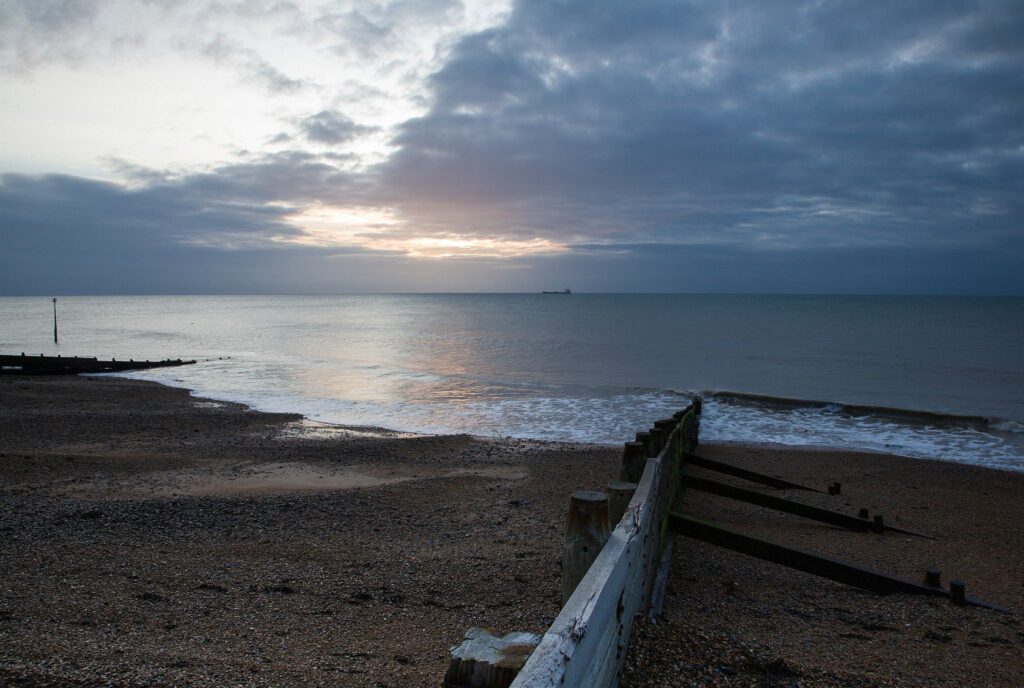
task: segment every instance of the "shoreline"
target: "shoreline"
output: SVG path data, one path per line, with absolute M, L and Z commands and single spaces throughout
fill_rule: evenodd
M 1001 424 L 1020 425 L 1017 421 L 996 417 L 977 416 L 879 406 L 821 401 L 738 392 L 705 390 L 691 393 L 709 398 L 736 399 L 783 409 L 837 406 L 843 409 L 841 414 L 855 419 L 857 413 L 877 413 L 878 418 L 912 427 L 915 423 L 926 428 L 932 423 L 949 428 L 968 428 L 1012 445 L 1020 443 L 1008 440 L 1022 434 L 1018 431 L 996 427 Z M 580 440 L 521 437 L 509 435 L 480 435 L 469 433 L 402 430 L 373 425 L 355 425 L 319 420 L 291 410 L 263 410 L 258 408 L 260 402 L 250 399 L 207 396 L 182 382 L 175 384 L 165 381 L 152 380 L 123 373 L 84 374 L 83 377 L 110 378 L 150 382 L 174 389 L 185 389 L 194 399 L 216 403 L 239 404 L 257 413 L 284 414 L 293 413 L 301 415 L 304 421 L 358 432 L 362 431 L 431 437 L 466 436 L 481 440 L 505 439 L 557 444 L 561 443 L 597 447 L 619 447 L 621 442 L 597 442 Z M 991 469 L 1024 474 L 1024 456 L 1019 457 L 1020 463 L 1010 465 L 970 463 L 957 458 L 946 459 L 905 453 L 858 444 L 795 444 L 782 442 L 737 440 L 737 444 L 799 450 L 854 452 L 921 460 L 983 465 Z M 690 398 L 687 393 L 668 390 L 684 399 Z M 716 443 L 732 444 L 734 440 L 714 439 Z
M 378 436 L 347 429 L 299 439 L 284 431 L 303 416 L 252 411 L 237 403 L 209 400 L 161 383 L 106 376 L 70 379 L 12 378 L 0 380 L 0 527 L 6 543 L 0 555 L 0 681 L 29 686 L 112 684 L 236 685 L 335 684 L 358 686 L 437 686 L 453 646 L 471 626 L 543 633 L 559 610 L 559 564 L 566 504 L 574 489 L 600 489 L 617 476 L 621 447 L 467 436 Z M 639 627 L 623 685 L 657 685 L 663 669 L 688 682 L 746 686 L 784 665 L 803 685 L 954 685 L 964 674 L 945 666 L 942 652 L 968 653 L 970 669 L 1002 677 L 1023 663 L 1024 627 L 1017 621 L 905 596 L 876 596 L 677 538 L 665 618 Z M 1023 611 L 1024 474 L 963 464 L 843 451 L 709 444 L 704 452 L 816 485 L 843 481 L 843 510 L 865 505 L 891 522 L 942 536 L 934 544 L 895 536 L 849 535 L 696 493 L 687 493 L 687 509 L 758 534 L 909 576 L 930 563 L 941 563 L 944 578 L 965 577 L 969 593 Z M 933 669 L 913 657 L 931 657 Z
M 992 427 L 999 423 L 1021 423 L 1010 418 L 943 411 L 936 411 L 856 402 L 834 401 L 777 396 L 765 394 L 724 390 L 707 390 L 699 392 L 702 396 L 718 398 L 781 408 L 824 407 L 837 407 L 841 413 L 849 415 L 866 414 L 891 419 L 958 425 L 969 427 Z
M 396 434 L 426 437 L 455 436 L 443 434 L 405 431 L 370 425 L 366 426 L 335 423 L 313 419 L 301 413 L 293 411 L 270 411 L 258 409 L 256 403 L 251 401 L 208 396 L 184 384 L 171 384 L 165 381 L 152 380 L 123 373 L 89 373 L 79 375 L 85 377 L 102 379 L 106 378 L 128 380 L 136 382 L 153 384 L 172 389 L 179 389 L 187 391 L 192 399 L 201 402 L 238 405 L 253 413 L 280 414 L 289 414 L 299 416 L 301 422 L 324 425 L 357 432 L 378 433 L 383 436 L 398 435 Z
M 243 398 L 234 399 L 209 396 L 205 393 L 188 386 L 183 382 L 175 384 L 165 381 L 136 377 L 123 373 L 98 373 L 96 374 L 82 374 L 81 377 L 120 379 L 155 384 L 171 389 L 186 390 L 194 400 L 223 404 L 231 404 L 243 406 L 253 413 L 262 413 L 274 415 L 289 414 L 300 416 L 303 421 L 359 432 L 377 432 L 383 435 L 405 435 L 421 437 L 468 437 L 483 441 L 503 440 L 596 447 L 618 447 L 620 442 L 610 442 L 606 443 L 567 439 L 551 439 L 527 437 L 520 437 L 509 435 L 481 435 L 459 432 L 434 432 L 407 430 L 401 430 L 374 425 L 356 425 L 320 420 L 292 410 L 265 410 L 258 408 L 259 402 Z

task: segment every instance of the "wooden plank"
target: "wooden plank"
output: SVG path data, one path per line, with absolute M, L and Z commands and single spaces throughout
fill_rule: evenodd
M 667 541 L 663 549 L 655 579 L 650 607 L 648 614 L 649 618 L 654 619 L 662 615 L 664 603 L 670 569 L 674 538 L 670 537 Z
M 698 490 L 776 510 L 858 532 L 877 531 L 875 521 L 805 504 L 795 501 L 746 489 L 704 478 L 687 475 L 684 479 L 684 487 Z M 928 539 L 935 537 L 882 523 L 881 529 Z
M 629 505 L 600 553 L 572 594 L 513 683 L 513 688 L 602 688 L 618 685 L 635 616 L 649 611 L 664 545 L 671 534 L 669 527 L 670 504 L 678 491 L 684 445 L 694 439 L 697 416 L 692 405 L 663 425 L 661 431 L 668 434 L 668 439 L 658 456 L 647 458 Z M 646 432 L 637 438 L 650 440 Z
M 741 478 L 750 481 L 781 489 L 796 489 L 824 493 L 826 491 L 767 475 L 714 460 L 698 456 L 687 452 L 684 457 L 685 462 L 692 465 Z
M 673 530 L 679 534 L 718 546 L 856 587 L 880 593 L 900 593 L 950 597 L 947 591 L 881 572 L 852 563 L 793 547 L 783 545 L 742 533 L 699 519 L 673 512 L 671 519 Z M 1008 609 L 970 597 L 966 603 L 1008 613 Z
M 603 548 L 513 683 L 513 688 L 601 688 L 618 685 L 635 615 L 649 611 L 657 571 L 668 529 L 669 506 L 678 488 L 678 480 L 672 480 L 673 473 L 678 470 L 687 433 L 692 433 L 694 415 L 689 407 L 682 421 L 672 425 L 667 442 L 657 457 L 648 458 L 626 511 Z
M 513 683 L 513 688 L 570 686 L 608 686 L 617 681 L 620 656 L 624 656 L 624 650 L 618 647 L 617 637 L 628 638 L 634 615 L 639 612 L 642 601 L 644 570 L 644 554 L 655 547 L 657 536 L 652 512 L 659 464 L 651 458 L 648 465 L 654 470 L 645 470 L 626 515 L 617 527 L 589 571 L 561 611 Z
M 695 476 L 684 476 L 684 488 L 693 489 L 784 512 L 858 532 L 866 532 L 872 530 L 873 521 L 804 504 L 791 500 L 746 489 Z

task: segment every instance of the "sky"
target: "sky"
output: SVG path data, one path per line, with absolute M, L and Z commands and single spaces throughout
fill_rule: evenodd
M 799 2 L 530 0 L 492 1 L 424 0 L 309 2 L 277 0 L 0 0 L 0 295 L 516 291 L 571 288 L 577 291 L 958 294 L 1024 294 L 1024 2 L 1008 1 Z

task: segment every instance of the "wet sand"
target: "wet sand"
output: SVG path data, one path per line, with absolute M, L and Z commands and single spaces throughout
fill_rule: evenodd
M 558 612 L 562 522 L 572 489 L 599 489 L 618 472 L 618 447 L 402 434 L 310 424 L 293 415 L 256 413 L 241 406 L 194 399 L 185 391 L 115 378 L 0 378 L 0 685 L 227 685 L 438 686 L 451 647 L 470 626 L 542 632 Z M 1017 618 L 901 595 L 877 596 L 682 539 L 677 541 L 664 619 L 640 626 L 624 685 L 1011 685 L 1021 674 L 1024 629 Z M 822 486 L 839 479 L 845 494 L 831 506 L 885 513 L 886 521 L 938 535 L 938 541 L 846 533 L 693 492 L 686 494 L 687 510 L 760 534 L 916 578 L 929 563 L 968 582 L 968 593 L 1024 610 L 1024 476 L 950 464 L 837 452 L 812 452 L 718 445 L 701 451 Z

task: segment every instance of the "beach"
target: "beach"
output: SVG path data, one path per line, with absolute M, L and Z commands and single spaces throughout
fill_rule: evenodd
M 786 490 L 768 492 L 855 515 L 862 507 L 884 516 L 885 523 L 932 536 L 935 540 L 894 533 L 857 533 L 693 490 L 684 492 L 684 512 L 775 542 L 835 557 L 922 583 L 928 566 L 941 570 L 943 587 L 955 578 L 966 581 L 968 595 L 1015 610 L 1013 616 L 975 607 L 959 607 L 942 598 L 872 593 L 681 537 L 676 537 L 663 617 L 654 622 L 641 622 L 635 631 L 623 686 L 733 685 L 738 686 L 989 686 L 993 688 L 1024 685 L 1024 506 L 1024 474 L 951 463 L 864 453 L 719 444 L 700 448 L 702 455 L 816 487 L 840 481 L 841 496 Z M 743 482 L 689 467 L 687 472 L 738 485 Z
M 296 414 L 259 413 L 237 404 L 194 398 L 186 390 L 119 378 L 0 377 L 0 576 L 0 683 L 25 686 L 121 685 L 246 685 L 439 686 L 450 650 L 469 627 L 543 632 L 559 611 L 561 537 L 568 497 L 574 489 L 600 489 L 618 474 L 620 447 L 453 435 L 427 436 L 309 423 Z M 1024 629 L 1017 616 L 902 595 L 878 596 L 680 538 L 676 540 L 664 617 L 638 626 L 623 685 L 1014 685 L 1022 677 Z M 935 535 L 937 540 L 845 532 L 689 491 L 684 501 L 687 511 L 775 539 L 916 579 L 932 564 L 968 583 L 968 594 L 1019 610 L 1024 606 L 1024 474 L 956 464 L 841 451 L 709 444 L 701 452 L 815 485 L 843 482 L 840 498 L 799 495 L 813 503 L 886 514 L 886 522 Z

